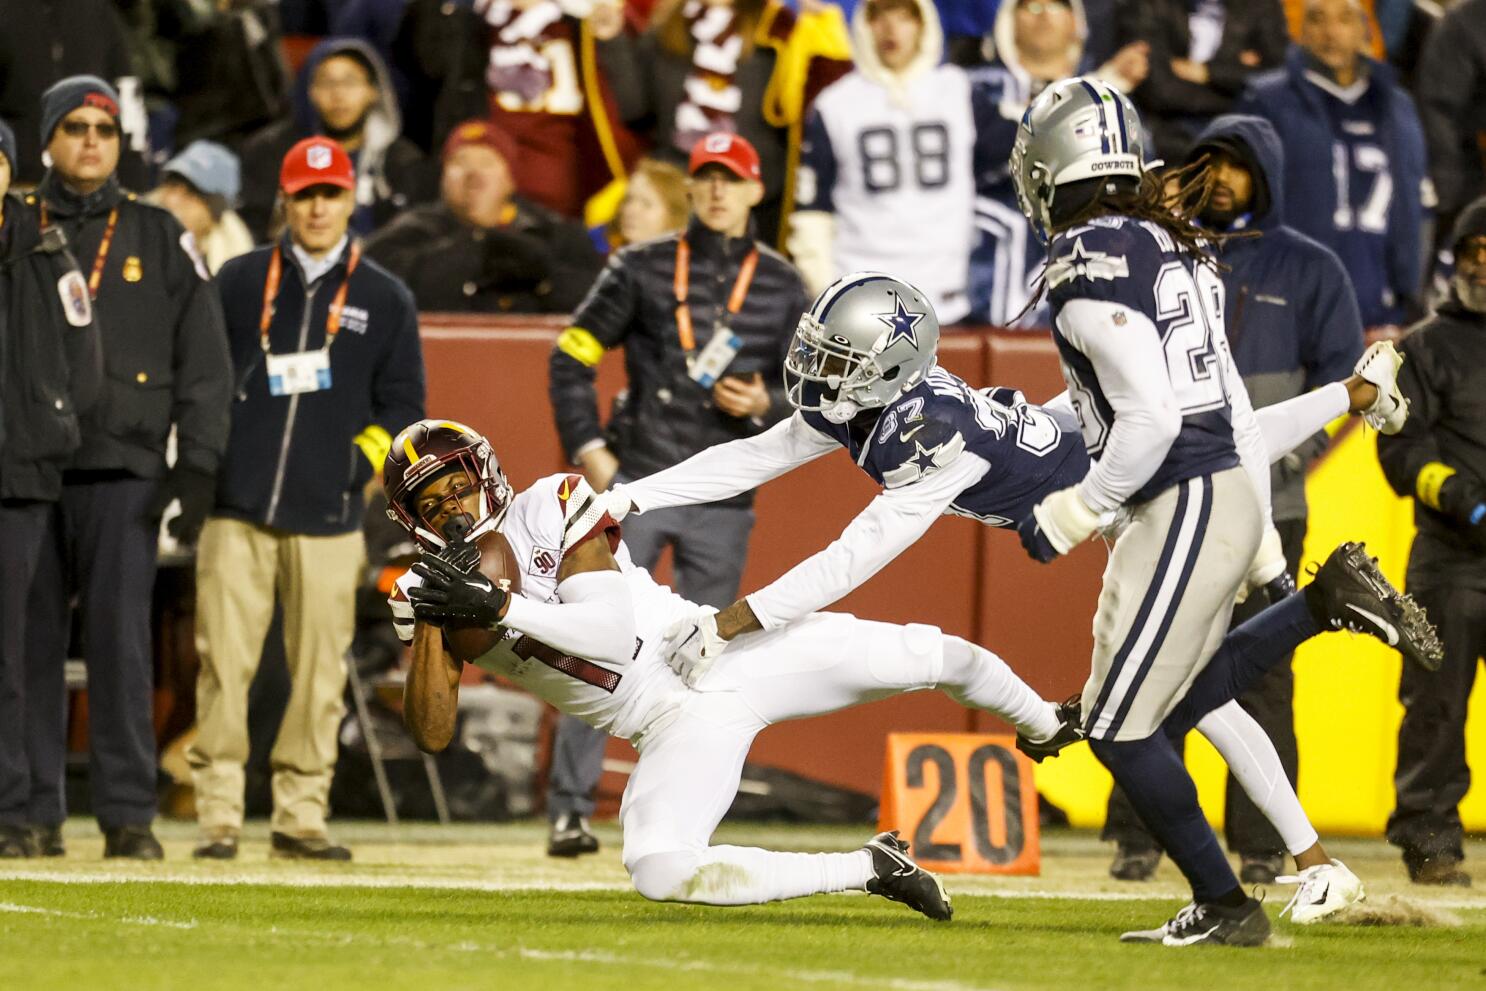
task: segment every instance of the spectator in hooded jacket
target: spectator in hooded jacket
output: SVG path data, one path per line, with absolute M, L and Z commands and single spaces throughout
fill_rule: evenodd
M 976 239 L 969 266 L 970 319 L 1000 326 L 1032 324 L 1042 318 L 1041 309 L 1023 313 L 1044 255 L 1019 209 L 1008 163 L 1018 125 L 1029 104 L 1050 83 L 1075 75 L 1090 74 L 1128 94 L 1147 76 L 1149 44 L 1139 41 L 1127 43 L 1102 62 L 1098 62 L 1083 1 L 1047 2 L 1040 0 L 1006 0 L 996 12 L 993 30 L 981 39 L 980 52 L 985 61 L 970 69 L 971 99 L 976 121 L 975 170 L 975 215 Z
M 973 229 L 973 154 L 975 135 L 968 80 L 962 68 L 942 63 L 943 40 L 936 10 L 928 0 L 866 0 L 853 13 L 852 34 L 857 69 L 823 89 L 808 115 L 788 244 L 812 297 L 849 271 L 889 271 L 924 291 L 944 325 L 960 321 L 970 311 L 966 288 Z
M 1126 41 L 1145 41 L 1149 46 L 1149 76 L 1130 94 L 1154 140 L 1154 148 L 1147 144 L 1147 155 L 1171 161 L 1183 160 L 1196 134 L 1213 118 L 1232 109 L 1252 73 L 1280 65 L 1290 41 L 1281 0 L 1144 0 L 1122 6 L 1119 16 L 1120 37 Z
M 372 47 L 359 39 L 331 39 L 317 44 L 304 63 L 295 85 L 292 116 L 261 130 L 242 147 L 244 185 L 241 214 L 258 241 L 268 239 L 277 190 L 278 167 L 290 147 L 307 136 L 324 135 L 334 140 L 349 153 L 356 168 L 355 209 L 350 230 L 363 236 L 389 222 L 397 213 L 428 198 L 431 184 L 423 154 L 401 134 L 401 117 L 385 66 Z
M 240 171 L 238 157 L 216 142 L 198 140 L 165 164 L 160 185 L 151 196 L 152 201 L 168 209 L 192 236 L 209 272 L 215 274 L 226 261 L 252 250 L 254 241 L 244 222 L 234 209 L 240 190 Z
M 355 594 L 364 560 L 362 492 L 385 458 L 395 432 L 423 415 L 424 376 L 414 300 L 402 282 L 367 257 L 349 229 L 358 177 L 347 153 L 328 138 L 301 140 L 284 157 L 279 177 L 288 229 L 282 239 L 229 262 L 216 279 L 227 323 L 237 389 L 213 514 L 203 530 L 197 559 L 198 735 L 186 754 L 193 770 L 201 838 L 197 858 L 234 859 L 243 820 L 248 690 L 273 618 L 276 593 L 281 605 L 291 691 L 272 755 L 272 857 L 348 861 L 351 851 L 329 840 L 326 822 L 346 672 L 343 660 L 354 631 Z
M 1362 326 L 1348 274 L 1335 253 L 1285 223 L 1285 151 L 1272 127 L 1260 117 L 1223 114 L 1199 135 L 1188 159 L 1194 162 L 1206 156 L 1214 188 L 1198 219 L 1205 228 L 1236 235 L 1217 244 L 1225 295 L 1224 324 L 1235 363 L 1255 408 L 1272 405 L 1349 375 L 1364 346 Z M 1225 826 L 1229 848 L 1239 855 L 1244 883 L 1272 883 L 1284 865 L 1285 848 L 1273 827 L 1230 774 L 1227 784 Z M 1308 520 L 1304 485 L 1306 464 L 1325 447 L 1324 433 L 1275 464 L 1271 470 L 1272 516 L 1291 575 L 1298 574 Z M 1289 663 L 1277 666 L 1238 700 L 1271 737 L 1292 787 L 1297 779 L 1298 755 L 1293 716 L 1294 679 Z M 1111 797 L 1103 838 L 1120 844 L 1111 875 L 1124 880 L 1144 880 L 1155 870 L 1160 850 L 1117 786 Z M 1268 603 L 1256 594 L 1234 609 L 1233 627 L 1253 617 Z
M 1309 0 L 1299 48 L 1292 49 L 1283 68 L 1255 77 L 1240 104 L 1242 110 L 1269 119 L 1286 147 L 1286 212 L 1288 223 L 1337 252 L 1352 278 L 1365 327 L 1400 324 L 1419 303 L 1426 246 L 1420 244 L 1427 206 L 1432 204 L 1421 124 L 1411 97 L 1396 83 L 1391 68 L 1364 55 L 1368 25 L 1356 0 Z
M 1438 201 L 1440 243 L 1447 241 L 1456 214 L 1486 188 L 1486 162 L 1480 150 L 1486 140 L 1486 0 L 1464 0 L 1444 15 L 1429 34 L 1416 69 L 1416 92 L 1428 149 L 1429 164 Z
M 515 194 L 510 164 L 519 155 L 510 137 L 487 121 L 471 120 L 455 130 L 444 145 L 440 201 L 410 210 L 379 231 L 367 244 L 367 252 L 406 282 L 422 310 L 449 312 L 570 312 L 580 301 L 599 270 L 601 260 L 582 226 Z
M 30 723 L 58 715 L 54 698 L 43 696 L 28 700 L 26 654 L 30 596 L 45 539 L 49 514 L 62 494 L 62 472 L 81 442 L 79 415 L 91 409 L 101 390 L 102 366 L 100 343 L 85 280 L 64 240 L 55 229 L 44 235 L 32 210 L 9 190 L 17 143 L 9 125 L 0 120 L 0 401 L 0 576 L 0 737 L 0 859 L 57 853 L 61 846 L 59 824 L 49 822 L 40 827 L 31 807 L 31 765 L 27 730 Z

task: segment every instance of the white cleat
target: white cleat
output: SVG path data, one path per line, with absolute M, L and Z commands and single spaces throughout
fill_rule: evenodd
M 1347 907 L 1365 900 L 1365 892 L 1361 880 L 1340 861 L 1333 858 L 1329 864 L 1316 865 L 1303 870 L 1297 875 L 1277 877 L 1277 883 L 1298 884 L 1297 891 L 1280 914 L 1282 918 L 1287 912 L 1292 922 L 1301 925 L 1308 925 L 1325 919 Z
M 1366 424 L 1385 434 L 1397 434 L 1407 420 L 1409 404 L 1397 386 L 1397 373 L 1404 359 L 1391 341 L 1379 341 L 1369 346 L 1354 368 L 1354 373 L 1377 388 L 1379 394 L 1373 405 L 1361 413 Z

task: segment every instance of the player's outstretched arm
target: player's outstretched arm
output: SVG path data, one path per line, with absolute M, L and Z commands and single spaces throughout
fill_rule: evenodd
M 716 502 L 744 493 L 830 452 L 838 446 L 835 441 L 812 428 L 797 413 L 755 436 L 736 440 L 709 448 L 674 466 L 633 482 L 616 485 L 612 491 L 618 502 L 629 499 L 629 511 L 642 513 L 650 510 Z
M 403 719 L 416 745 L 426 753 L 438 753 L 445 749 L 451 740 L 456 722 L 460 672 L 463 665 L 451 655 L 445 645 L 442 629 L 419 620 L 414 626 L 412 663 L 405 681 Z

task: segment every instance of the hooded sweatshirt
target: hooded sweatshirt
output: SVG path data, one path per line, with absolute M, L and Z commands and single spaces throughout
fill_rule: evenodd
M 959 321 L 970 312 L 966 288 L 972 238 L 974 128 L 967 77 L 960 67 L 941 64 L 943 39 L 935 7 L 924 0 L 916 0 L 923 22 L 918 54 L 901 74 L 884 68 L 875 50 L 863 3 L 853 14 L 852 39 L 857 68 L 822 91 L 806 121 L 790 246 L 814 293 L 845 273 L 863 270 L 886 271 L 906 280 L 928 295 L 943 325 Z
M 1257 232 L 1257 236 L 1231 238 L 1220 245 L 1220 259 L 1227 269 L 1220 274 L 1225 288 L 1224 324 L 1231 351 L 1255 408 L 1272 405 L 1349 375 L 1363 348 L 1363 329 L 1349 275 L 1334 251 L 1285 224 L 1285 154 L 1275 130 L 1263 118 L 1232 114 L 1218 117 L 1199 135 L 1191 155 L 1193 161 L 1215 146 L 1224 147 L 1246 164 L 1255 184 L 1251 204 L 1257 212 L 1236 217 L 1228 230 Z M 1272 472 L 1273 515 L 1276 520 L 1303 520 L 1307 516 L 1304 489 L 1305 464 L 1326 446 L 1323 434 L 1274 465 Z
M 402 121 L 387 67 L 373 47 L 360 39 L 332 38 L 318 43 L 307 57 L 294 83 L 291 116 L 256 133 L 244 147 L 242 156 L 244 185 L 240 213 L 259 242 L 267 240 L 283 157 L 298 140 L 323 133 L 321 120 L 310 98 L 310 85 L 318 65 L 336 55 L 351 54 L 370 67 L 380 96 L 364 118 L 362 147 L 350 153 L 357 172 L 356 211 L 350 224 L 353 232 L 364 236 L 405 208 L 429 198 L 433 190 L 432 171 L 414 144 L 401 136 Z

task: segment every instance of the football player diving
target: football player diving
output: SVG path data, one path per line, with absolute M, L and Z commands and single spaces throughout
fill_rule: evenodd
M 454 731 L 460 676 L 465 661 L 500 675 L 563 711 L 633 743 L 640 755 L 621 806 L 624 863 L 638 892 L 647 898 L 719 905 L 751 904 L 821 893 L 862 890 L 901 902 L 936 920 L 950 919 L 952 903 L 936 878 L 916 865 L 895 833 L 882 833 L 853 853 L 799 853 L 710 844 L 712 833 L 736 795 L 742 767 L 754 736 L 770 723 L 816 715 L 910 691 L 938 688 L 966 706 L 994 713 L 1031 740 L 1049 742 L 1065 730 L 1056 705 L 1039 697 L 994 653 L 928 625 L 889 625 L 822 611 L 780 628 L 743 637 L 708 672 L 706 691 L 696 689 L 667 664 L 666 633 L 700 608 L 655 581 L 632 562 L 604 502 L 579 475 L 552 475 L 515 494 L 486 438 L 451 421 L 423 420 L 396 436 L 383 469 L 390 516 L 415 538 L 421 561 L 397 581 L 390 600 L 398 636 L 415 647 L 405 690 L 405 719 L 419 747 L 433 751 L 446 746 Z
M 759 435 L 711 448 L 670 469 L 616 487 L 602 497 L 611 516 L 718 500 L 753 488 L 842 447 L 883 489 L 828 547 L 718 613 L 701 607 L 670 631 L 673 665 L 694 685 L 737 644 L 783 629 L 848 595 L 909 547 L 943 514 L 966 516 L 1009 530 L 1036 518 L 1059 554 L 1078 543 L 1040 508 L 1049 495 L 1075 487 L 1092 467 L 1068 394 L 1037 406 L 1009 387 L 977 390 L 935 363 L 940 330 L 933 309 L 919 291 L 888 274 L 864 272 L 847 275 L 823 292 L 801 319 L 784 371 L 794 415 Z M 1161 727 L 1174 739 L 1197 727 L 1222 754 L 1245 790 L 1276 827 L 1297 864 L 1299 886 L 1289 909 L 1294 922 L 1313 923 L 1364 897 L 1360 880 L 1322 847 L 1265 733 L 1234 699 L 1303 642 L 1325 630 L 1346 629 L 1378 636 L 1425 666 L 1437 665 L 1438 644 L 1420 609 L 1392 587 L 1357 543 L 1339 546 L 1303 591 L 1296 593 L 1272 526 L 1249 570 L 1247 589 L 1264 589 L 1278 602 L 1232 632 Z M 1351 411 L 1382 431 L 1397 432 L 1408 412 L 1394 379 L 1400 358 L 1390 343 L 1371 346 L 1349 378 L 1257 412 L 1270 462 L 1278 460 L 1332 420 Z M 1019 747 L 1038 761 L 1083 736 L 1077 697 L 1061 707 L 1066 728 L 1051 741 L 1018 740 Z M 1119 529 L 1120 519 L 1107 515 L 1083 532 Z

